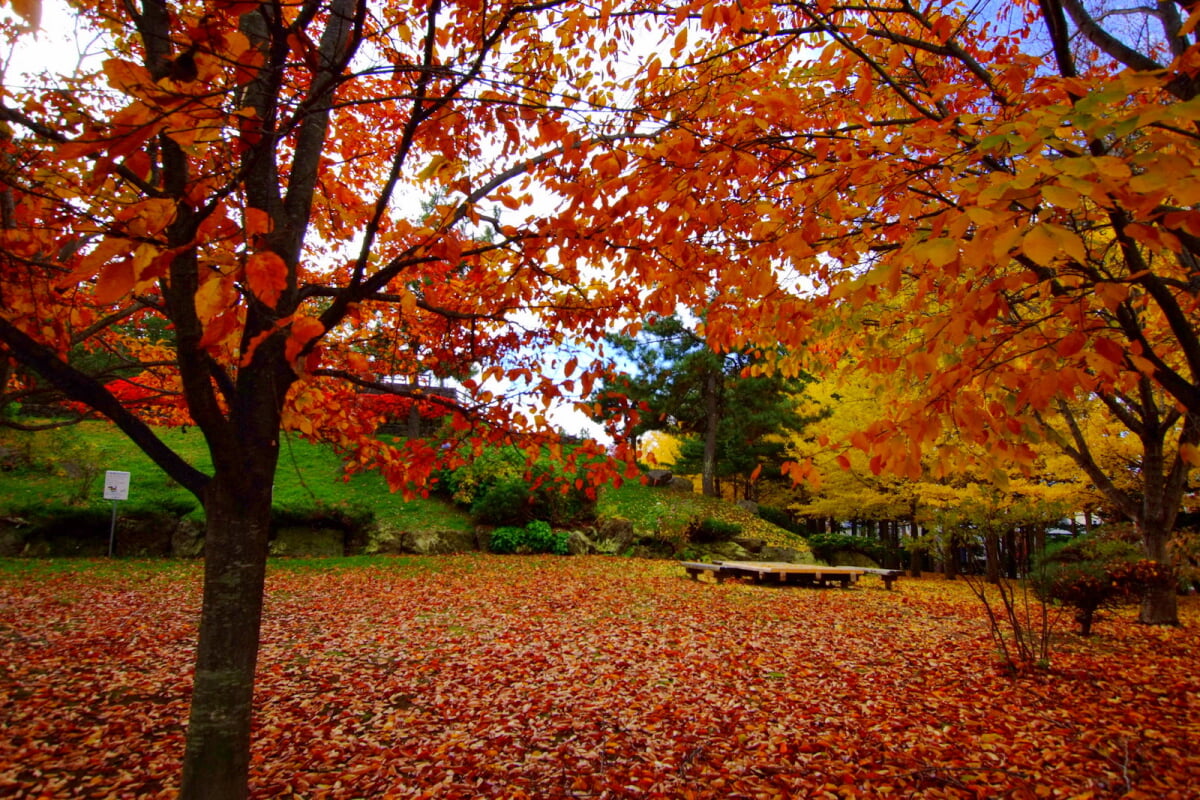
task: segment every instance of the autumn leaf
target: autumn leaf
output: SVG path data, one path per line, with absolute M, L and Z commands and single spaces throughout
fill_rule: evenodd
M 313 341 L 324 333 L 325 329 L 319 320 L 311 317 L 301 316 L 292 321 L 289 336 L 285 348 L 285 356 L 289 362 L 294 361 L 301 351 L 310 346 Z
M 275 306 L 282 292 L 288 287 L 289 268 L 280 256 L 271 251 L 261 251 L 249 257 L 245 267 L 247 284 L 251 291 L 263 302 L 269 306 Z
M 40 27 L 41 19 L 42 5 L 41 0 L 11 0 L 12 8 L 27 24 L 30 30 L 35 30 Z

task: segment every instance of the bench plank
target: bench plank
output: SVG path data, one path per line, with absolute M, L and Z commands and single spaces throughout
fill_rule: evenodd
M 680 562 L 691 578 L 697 581 L 701 572 L 712 572 L 719 583 L 731 575 L 751 578 L 756 583 L 762 583 L 770 576 L 774 576 L 779 584 L 793 583 L 804 586 L 824 586 L 828 583 L 838 583 L 844 588 L 864 574 L 865 569 L 856 567 L 834 567 L 784 562 L 717 561 L 711 564 L 699 562 Z

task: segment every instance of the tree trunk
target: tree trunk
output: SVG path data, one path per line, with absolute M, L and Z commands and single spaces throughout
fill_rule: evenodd
M 718 427 L 719 423 L 717 385 L 717 375 L 715 371 L 710 371 L 705 379 L 704 399 L 706 420 L 702 470 L 702 491 L 705 496 L 712 497 L 719 497 L 719 492 L 716 482 L 716 470 L 715 465 L 716 459 Z
M 952 540 L 945 547 L 944 554 L 945 558 L 944 567 L 944 575 L 947 580 L 956 580 L 958 573 L 958 556 L 956 546 Z
M 1147 624 L 1162 625 L 1178 625 L 1178 599 L 1174 581 L 1163 584 L 1154 584 L 1147 588 L 1142 598 L 1139 616 L 1139 622 Z M 1170 533 L 1159 525 L 1143 529 L 1143 542 L 1147 557 L 1162 565 L 1171 565 L 1167 547 Z
M 271 488 L 274 471 L 274 451 L 264 453 L 248 446 L 243 452 L 252 461 L 236 474 L 217 471 L 205 495 L 206 526 L 204 596 L 180 797 L 189 800 L 203 799 L 238 800 L 247 796 L 254 677 L 258 650 L 271 511 Z
M 1004 544 L 1002 556 L 1004 561 L 1005 577 L 1015 579 L 1019 577 L 1017 551 L 1018 531 L 1015 529 L 1011 529 L 1005 532 L 1003 543 Z
M 1080 636 L 1090 636 L 1095 615 L 1096 608 L 1082 608 L 1077 611 L 1076 619 L 1080 626 Z
M 986 563 L 986 579 L 988 583 L 994 585 L 999 584 L 1001 575 L 1001 566 L 1000 539 L 999 534 L 992 532 L 986 532 L 984 536 Z

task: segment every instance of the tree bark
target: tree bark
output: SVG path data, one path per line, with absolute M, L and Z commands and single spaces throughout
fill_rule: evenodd
M 705 379 L 704 399 L 706 420 L 702 472 L 702 493 L 709 497 L 719 497 L 716 479 L 716 457 L 719 420 L 717 376 L 716 372 L 710 371 Z
M 205 495 L 206 526 L 204 596 L 180 798 L 187 800 L 209 799 L 238 800 L 247 796 L 254 677 L 258 651 L 271 514 L 271 490 L 276 450 L 265 455 L 247 447 L 245 470 L 234 474 L 217 471 Z
M 911 576 L 917 578 L 922 577 L 922 573 L 925 567 L 924 563 L 925 551 L 919 540 L 922 534 L 920 527 L 913 516 L 908 516 L 907 521 L 907 529 L 913 545 L 909 548 L 909 561 L 908 566 Z
M 1154 584 L 1147 588 L 1143 595 L 1139 615 L 1139 622 L 1146 624 L 1163 625 L 1178 625 L 1178 599 L 1174 581 L 1164 584 Z M 1171 563 L 1167 547 L 1170 535 L 1170 529 L 1159 526 L 1142 530 L 1144 545 L 1147 557 L 1160 564 L 1167 565 Z
M 999 584 L 1001 575 L 1000 535 L 992 530 L 984 534 L 986 565 L 986 579 L 988 583 L 994 585 Z

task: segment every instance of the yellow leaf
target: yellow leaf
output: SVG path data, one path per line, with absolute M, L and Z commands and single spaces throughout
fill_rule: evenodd
M 1026 256 L 1041 265 L 1050 265 L 1060 253 L 1064 253 L 1074 260 L 1081 261 L 1086 260 L 1086 253 L 1082 240 L 1073 232 L 1060 226 L 1047 223 L 1038 223 L 1027 232 L 1022 241 L 1022 250 Z
M 231 280 L 224 276 L 212 278 L 204 282 L 196 291 L 194 301 L 197 317 L 205 324 L 233 305 L 236 298 L 235 288 Z
M 155 82 L 147 69 L 133 62 L 118 58 L 108 58 L 103 63 L 103 70 L 113 88 L 136 95 L 138 89 L 153 86 Z
M 1200 448 L 1192 444 L 1184 443 L 1179 446 L 1180 456 L 1185 462 L 1194 466 L 1200 466 Z
M 1142 194 L 1150 193 L 1166 189 L 1173 185 L 1177 179 L 1172 178 L 1157 170 L 1143 173 L 1130 179 L 1127 186 L 1133 191 Z
M 421 181 L 429 180 L 435 177 L 442 171 L 448 167 L 453 165 L 453 161 L 442 154 L 439 154 L 434 156 L 426 167 L 418 176 Z
M 958 258 L 958 244 L 953 240 L 946 238 L 939 238 L 926 241 L 914 248 L 914 252 L 918 253 L 936 267 L 941 267 L 952 263 Z
M 1041 192 L 1044 199 L 1048 202 L 1054 205 L 1062 208 L 1073 209 L 1078 208 L 1081 200 L 1081 194 L 1074 189 L 1058 184 L 1047 184 L 1041 188 Z

